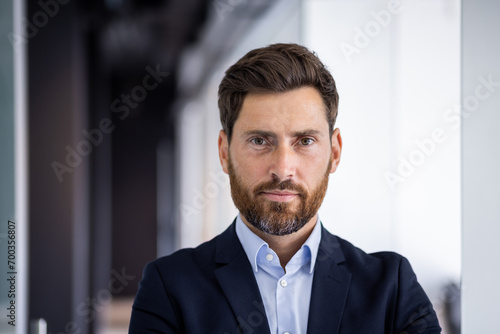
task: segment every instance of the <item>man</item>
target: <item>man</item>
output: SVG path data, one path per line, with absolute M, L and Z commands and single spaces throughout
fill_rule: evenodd
M 240 213 L 227 230 L 220 235 L 194 249 L 185 249 L 147 264 L 133 307 L 129 333 L 324 333 L 441 333 L 432 305 L 419 284 L 407 260 L 398 254 L 387 252 L 368 254 L 323 229 L 317 213 L 326 192 L 329 176 L 339 166 L 342 144 L 340 132 L 334 128 L 338 104 L 338 95 L 333 78 L 318 58 L 304 47 L 294 44 L 276 44 L 251 51 L 227 70 L 219 88 L 219 105 L 222 128 L 218 141 L 220 162 L 224 171 L 229 174 L 232 198 Z

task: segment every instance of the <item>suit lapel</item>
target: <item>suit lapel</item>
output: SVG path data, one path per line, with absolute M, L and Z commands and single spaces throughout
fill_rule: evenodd
M 329 233 L 322 226 L 322 236 L 316 261 L 311 296 L 307 333 L 318 333 L 323 332 L 338 333 L 340 326 L 350 284 L 351 274 L 342 264 L 345 260 L 343 253 L 338 242 L 337 238 Z
M 217 241 L 216 250 L 216 260 L 221 266 L 215 270 L 216 277 L 228 301 L 232 308 L 241 329 L 245 333 L 263 333 L 270 334 L 269 327 L 264 306 L 261 298 L 259 289 L 247 257 L 237 237 L 235 230 L 235 223 L 233 223 L 220 237 Z

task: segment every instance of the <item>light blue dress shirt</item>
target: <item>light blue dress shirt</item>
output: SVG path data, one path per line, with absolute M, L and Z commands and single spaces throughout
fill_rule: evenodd
M 250 230 L 241 219 L 239 214 L 236 223 L 236 233 L 251 264 L 263 301 L 271 333 L 278 334 L 306 334 L 315 262 L 321 237 L 321 230 L 319 218 L 310 236 L 285 267 L 286 271 L 281 267 L 279 258 L 275 252 L 269 248 L 268 244 Z

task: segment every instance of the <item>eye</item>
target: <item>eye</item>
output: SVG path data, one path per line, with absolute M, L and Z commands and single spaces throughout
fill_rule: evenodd
M 256 138 L 252 138 L 250 141 L 254 144 L 260 146 L 265 144 L 266 142 L 263 138 L 257 137 Z
M 306 146 L 310 145 L 315 142 L 314 141 L 312 138 L 304 137 L 306 138 L 301 138 L 299 141 L 300 145 Z

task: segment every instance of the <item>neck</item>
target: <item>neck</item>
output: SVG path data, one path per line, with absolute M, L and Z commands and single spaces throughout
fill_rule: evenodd
M 247 222 L 246 218 L 241 215 L 242 220 L 250 229 L 254 233 L 267 243 L 269 246 L 279 257 L 281 266 L 285 269 L 286 265 L 297 251 L 301 248 L 312 232 L 317 221 L 317 214 L 312 218 L 299 230 L 291 234 L 279 236 L 268 234 L 259 230 L 251 224 Z

